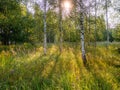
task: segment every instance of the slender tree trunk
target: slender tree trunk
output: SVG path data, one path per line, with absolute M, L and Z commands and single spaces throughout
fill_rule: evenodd
M 89 5 L 89 32 L 88 31 L 89 35 L 89 39 L 88 44 L 90 46 L 91 41 L 90 37 L 91 39 L 90 35 L 92 34 L 90 34 L 91 30 L 90 29 L 91 29 L 90 18 L 90 9 L 91 9 Z M 89 4 L 90 6 L 90 2 L 89 0 Z
M 109 35 L 108 22 L 108 0 L 106 0 L 106 25 L 107 37 L 107 47 L 109 43 Z
M 60 45 L 59 43 L 60 47 L 60 52 L 62 52 L 62 43 L 63 42 L 62 35 L 63 37 L 62 33 L 63 35 L 62 30 L 62 11 L 61 0 L 59 0 L 59 25 L 60 37 Z
M 96 23 L 97 11 L 97 4 L 96 0 L 95 1 L 95 21 L 94 25 L 95 23 L 94 28 L 94 37 L 95 41 L 94 45 L 96 48 L 96 40 L 97 42 L 96 37 L 97 32 L 96 29 Z
M 77 26 L 78 22 L 77 13 L 77 8 L 75 8 L 75 21 L 76 33 L 75 32 L 76 36 L 76 48 L 78 44 L 78 36 L 77 38 L 78 34 L 78 24 Z M 77 6 L 77 3 L 75 3 L 75 6 Z
M 85 44 L 84 31 L 84 11 L 83 13 L 84 9 L 84 6 L 82 0 L 80 0 L 81 5 L 80 6 L 81 10 L 80 13 L 80 23 L 81 37 L 81 45 L 82 55 L 83 63 L 86 64 L 87 60 L 86 59 L 85 48 Z
M 85 15 L 86 23 L 85 21 L 86 25 L 85 28 L 86 26 L 86 31 L 88 31 L 88 17 L 89 16 Z M 87 42 L 87 44 L 88 44 L 88 43 Z
M 46 27 L 46 0 L 44 0 L 44 19 L 43 17 L 44 25 L 44 55 L 48 54 L 47 53 L 47 40 Z

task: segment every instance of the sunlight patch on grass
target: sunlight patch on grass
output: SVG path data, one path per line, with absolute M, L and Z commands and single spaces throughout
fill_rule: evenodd
M 7 90 L 5 89 L 12 90 L 17 90 L 15 89 L 21 90 L 19 89 L 26 90 L 119 90 L 120 88 L 120 73 L 119 75 L 120 70 L 119 65 L 120 61 L 119 56 L 113 55 L 112 54 L 112 48 L 107 51 L 106 48 L 99 47 L 95 49 L 91 47 L 88 51 L 86 55 L 87 57 L 87 66 L 84 66 L 83 62 L 81 58 L 81 54 L 80 50 L 72 48 L 73 47 L 65 48 L 64 48 L 62 53 L 59 53 L 58 48 L 57 46 L 53 45 L 52 44 L 48 50 L 48 54 L 46 55 L 43 54 L 43 47 L 37 47 L 36 49 L 34 48 L 30 50 L 26 49 L 21 49 L 24 51 L 19 52 L 17 52 L 21 50 L 15 50 L 15 51 L 17 55 L 13 55 L 13 53 L 5 51 L 1 52 L 0 55 L 0 89 L 3 90 Z

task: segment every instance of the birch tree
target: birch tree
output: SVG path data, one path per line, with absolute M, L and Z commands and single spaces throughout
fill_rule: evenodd
M 106 24 L 107 36 L 107 46 L 109 43 L 109 36 L 108 23 L 108 0 L 106 0 Z
M 80 12 L 80 23 L 81 37 L 81 45 L 82 57 L 83 63 L 86 64 L 87 60 L 86 59 L 85 46 L 85 40 L 84 36 L 85 38 L 84 33 L 85 32 L 84 25 L 84 7 L 83 0 L 79 0 Z
M 59 43 L 60 47 L 60 52 L 62 52 L 62 41 L 63 43 L 62 34 L 62 7 L 61 2 L 63 1 L 59 0 L 59 25 L 60 37 L 60 45 Z
M 91 14 L 90 16 L 91 6 L 91 2 L 89 0 L 89 31 L 88 32 L 90 37 L 91 29 L 90 31 L 91 25 L 90 24 L 90 20 Z M 88 44 L 90 47 L 90 43 L 91 41 L 89 36 L 89 38 Z
M 96 48 L 96 40 L 97 42 L 96 37 L 96 33 L 97 33 L 96 29 L 97 29 L 96 25 L 97 23 L 96 22 L 97 18 L 96 20 L 97 16 L 97 1 L 95 0 L 95 26 L 94 30 L 95 29 L 94 33 L 95 45 Z
M 48 1 L 44 0 L 44 15 L 43 13 L 44 19 L 43 17 L 44 25 L 44 55 L 46 55 L 47 51 L 47 36 L 46 29 L 47 31 L 46 26 L 46 2 Z

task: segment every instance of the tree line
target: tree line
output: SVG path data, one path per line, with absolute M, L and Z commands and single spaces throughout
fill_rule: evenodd
M 96 47 L 96 42 L 101 41 L 106 41 L 110 42 L 115 41 L 120 41 L 120 27 L 119 23 L 115 28 L 110 28 L 109 23 L 108 13 L 112 3 L 111 0 L 105 0 L 101 1 L 97 0 L 67 0 L 67 1 L 71 2 L 72 9 L 71 9 L 69 14 L 65 15 L 65 10 L 64 12 L 65 7 L 62 5 L 66 0 L 43 0 L 40 4 L 39 0 L 34 2 L 31 0 L 0 0 L 0 43 L 3 45 L 7 45 L 19 43 L 25 43 L 25 42 L 34 44 L 37 43 L 44 43 L 44 54 L 48 53 L 47 52 L 47 43 L 58 43 L 60 48 L 60 52 L 62 52 L 62 43 L 65 42 L 81 42 L 81 44 L 82 56 L 85 61 L 85 44 L 91 45 L 89 44 L 94 43 Z M 28 4 L 30 4 L 32 8 L 32 9 L 28 8 Z M 103 15 L 102 11 L 106 12 Z M 118 8 L 117 11 L 119 12 Z

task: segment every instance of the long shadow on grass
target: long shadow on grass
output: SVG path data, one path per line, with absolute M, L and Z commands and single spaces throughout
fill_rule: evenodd
M 55 72 L 56 67 L 59 60 L 60 53 L 59 55 L 58 53 L 58 55 L 54 57 L 54 64 L 48 74 L 47 77 L 45 77 L 43 76 L 40 80 L 41 87 L 43 87 L 45 85 L 50 86 L 52 83 L 52 79 Z M 50 58 L 51 58 L 51 57 L 50 56 Z M 46 66 L 47 66 L 47 65 L 46 64 Z
M 55 61 L 53 60 L 59 57 L 59 55 L 55 56 L 54 52 L 52 55 L 48 56 L 43 55 L 36 59 L 35 61 L 39 60 L 40 64 L 40 70 L 39 71 L 42 75 L 42 73 L 46 67 L 47 67 L 50 62 Z M 40 61 L 41 58 L 42 61 Z M 56 61 L 57 61 L 57 60 L 56 59 Z
M 107 80 L 101 76 L 101 74 L 102 73 L 103 74 L 105 73 L 102 72 L 100 73 L 100 71 L 96 71 L 98 70 L 92 65 L 94 64 L 98 64 L 99 63 L 95 62 L 95 59 L 93 64 L 91 62 L 91 65 L 88 61 L 87 66 L 85 66 L 85 67 L 88 72 L 92 73 L 92 75 L 94 78 L 94 84 L 91 88 L 91 89 L 95 89 L 96 88 L 98 90 L 113 90 L 113 87 L 111 83 L 107 82 Z M 100 68 L 100 65 L 99 66 Z
M 38 69 L 33 71 L 35 72 L 31 71 L 33 72 L 33 76 L 31 78 L 31 76 L 29 77 L 33 80 L 31 80 L 32 84 L 32 88 L 35 90 L 42 90 L 40 89 L 45 90 L 47 85 L 49 87 L 52 83 L 52 78 L 53 74 L 55 71 L 56 66 L 58 61 L 60 61 L 58 59 L 60 55 L 61 54 L 57 54 L 57 56 L 55 51 L 53 54 L 49 56 L 49 55 L 46 56 L 42 55 L 36 59 L 31 62 L 30 64 L 31 66 L 34 62 L 35 67 L 34 65 L 34 69 Z M 50 68 L 50 70 L 46 73 L 46 68 Z M 51 62 L 54 62 L 52 66 L 50 67 L 49 67 Z M 48 74 L 47 75 L 47 77 L 42 74 L 44 73 Z
M 89 65 L 86 67 L 85 67 L 87 71 L 92 73 L 92 75 L 94 78 L 94 82 L 95 84 L 90 88 L 92 89 L 96 88 L 98 90 L 113 90 L 112 85 L 111 83 L 108 83 L 106 79 L 102 77 L 101 77 L 100 73 L 96 72 L 95 69 L 90 67 Z M 94 69 L 94 71 L 92 70 L 93 69 Z M 97 64 L 96 62 L 95 64 Z M 102 72 L 101 71 L 101 73 L 102 73 Z
M 35 85 L 35 87 L 33 88 L 36 88 L 36 85 L 40 84 L 38 83 L 34 84 L 35 83 L 33 79 L 32 81 L 33 77 L 36 78 L 37 78 L 36 80 L 36 82 L 38 78 L 38 80 L 40 80 L 39 77 L 42 78 L 42 73 L 45 68 L 45 66 L 47 66 L 49 62 L 51 62 L 50 58 L 54 57 L 53 56 L 53 53 L 52 55 L 48 56 L 50 57 L 42 55 L 35 59 L 30 62 L 24 63 L 21 64 L 20 67 L 16 67 L 17 69 L 16 68 L 12 74 L 10 73 L 8 73 L 9 77 L 4 77 L 7 79 L 9 79 L 5 81 L 9 83 L 8 84 L 9 87 L 13 85 L 14 87 L 15 83 L 17 85 L 23 85 L 18 83 L 22 82 L 21 83 L 23 82 L 24 84 L 25 80 L 28 84 L 30 82 Z M 37 71 L 34 69 L 39 69 Z M 16 81 L 17 81 L 17 83 L 13 82 Z M 20 78 L 21 76 L 21 80 L 19 80 Z M 35 89 L 35 90 L 39 90 L 37 89 Z M 18 86 L 17 87 L 18 89 Z
M 60 80 L 62 75 L 64 75 L 67 69 L 66 70 L 66 66 L 64 69 L 63 63 L 64 65 L 69 64 L 69 60 L 67 60 L 67 63 L 65 59 L 65 63 L 63 59 L 65 58 L 59 59 L 61 58 L 59 58 L 61 54 L 57 54 L 59 55 L 55 55 L 57 56 L 53 59 L 55 59 L 54 64 L 52 67 L 52 68 L 48 74 L 48 76 L 44 78 L 45 77 L 42 78 L 40 83 L 41 83 L 42 86 L 41 87 L 45 86 L 44 85 L 48 87 L 49 87 L 53 88 L 49 90 L 54 90 L 52 89 L 56 90 L 58 86 L 59 88 L 59 86 L 65 89 L 69 90 L 70 85 L 68 88 L 68 85 L 64 85 L 67 84 L 63 82 L 61 86 L 60 82 L 62 82 Z
M 113 86 L 109 83 L 102 77 L 101 76 L 99 73 L 96 73 L 95 68 L 92 68 L 89 64 L 88 62 L 85 66 L 83 63 L 83 66 L 81 62 L 80 64 L 79 58 L 76 56 L 76 52 L 74 52 L 74 53 L 76 60 L 77 65 L 80 71 L 83 69 L 81 67 L 85 68 L 89 73 L 92 73 L 93 78 L 94 76 L 94 81 L 91 85 L 90 88 L 88 85 L 89 90 L 113 90 L 112 87 Z M 94 69 L 94 73 L 93 70 L 91 69 Z M 93 63 L 96 64 L 98 63 Z M 89 63 L 89 60 L 88 61 Z M 83 76 L 83 78 L 84 78 L 84 77 Z
M 25 63 L 20 67 L 23 67 L 26 71 L 27 75 L 29 73 L 33 75 L 34 76 L 38 76 L 38 74 L 41 78 L 42 76 L 42 74 L 45 69 L 49 63 L 53 61 L 56 56 L 55 57 L 54 52 L 52 55 L 48 55 L 44 56 L 46 55 L 41 55 L 35 59 L 34 59 L 29 62 Z M 30 71 L 32 72 L 29 72 Z M 27 72 L 28 72 L 28 73 L 27 74 Z M 31 76 L 30 77 L 31 79 Z
M 64 62 L 65 61 L 59 58 L 60 55 L 62 54 L 58 54 L 58 55 L 56 55 L 56 57 L 54 57 L 55 60 L 54 60 L 54 64 L 48 74 L 47 77 L 42 77 L 40 81 L 40 85 L 41 85 L 40 87 L 44 87 L 44 86 L 51 87 L 51 88 L 56 90 L 56 87 L 59 86 L 58 82 L 59 83 L 61 77 L 64 74 L 65 71 L 64 70 L 66 70 L 66 69 L 64 69 L 63 65 L 65 63 L 66 66 L 66 63 L 68 63 L 70 61 L 68 60 L 68 62 Z M 65 85 L 62 85 L 63 88 L 66 88 L 66 86 Z M 60 85 L 61 86 L 61 85 Z
M 38 88 L 43 89 L 45 89 L 43 88 L 47 85 L 48 86 L 52 84 L 52 80 L 51 82 L 53 74 L 55 71 L 56 66 L 58 61 L 60 60 L 58 60 L 60 55 L 61 54 L 57 54 L 57 56 L 55 51 L 53 54 L 49 56 L 50 55 L 45 56 L 43 55 L 39 57 L 35 60 L 33 60 L 37 63 L 37 62 L 41 64 L 37 64 L 35 64 L 40 66 L 36 66 L 40 68 L 36 68 L 40 70 L 36 70 L 38 71 L 33 73 L 34 75 L 36 73 L 35 77 L 37 78 L 37 83 L 36 83 L 38 86 Z M 50 71 L 46 72 L 48 73 L 44 72 L 46 68 L 50 68 L 50 70 Z M 54 62 L 52 66 L 50 67 L 49 66 L 51 62 Z M 47 77 L 42 74 L 45 73 L 47 74 Z M 35 86 L 34 88 L 36 88 Z

